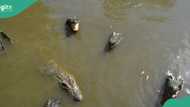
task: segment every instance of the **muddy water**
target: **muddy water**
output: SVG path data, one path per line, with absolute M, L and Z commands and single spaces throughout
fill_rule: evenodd
M 160 88 L 164 78 L 165 73 L 169 70 L 173 72 L 177 75 L 181 74 L 185 80 L 185 89 L 181 95 L 187 95 L 190 84 L 188 83 L 190 74 L 190 27 L 189 0 L 100 0 L 43 0 L 32 7 L 20 15 L 10 19 L 4 20 L 0 20 L 0 28 L 9 34 L 15 43 L 4 53 L 0 55 L 0 107 L 42 107 L 44 101 L 51 96 L 63 96 L 62 107 L 119 107 L 123 106 L 134 107 L 155 107 L 158 99 L 158 94 L 157 92 Z M 78 81 L 84 96 L 84 100 L 80 103 L 76 103 L 72 101 L 71 97 L 66 94 L 59 89 L 54 79 L 50 76 L 43 74 L 40 68 L 49 60 L 53 60 L 59 64 L 62 68 L 73 74 Z M 64 31 L 64 22 L 68 16 L 78 16 L 81 20 L 81 31 L 73 37 L 67 38 Z M 119 46 L 115 50 L 110 53 L 104 53 L 103 50 L 109 34 L 113 31 L 121 32 L 125 38 Z M 141 72 L 146 72 L 142 76 Z

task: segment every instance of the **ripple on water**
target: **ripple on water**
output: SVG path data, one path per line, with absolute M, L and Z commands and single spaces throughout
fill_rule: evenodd
M 169 67 L 169 68 L 176 76 L 181 75 L 184 80 L 184 89 L 182 95 L 190 94 L 190 46 L 189 37 L 190 37 L 188 33 L 185 33 L 185 38 L 186 39 L 182 40 L 182 46 L 183 44 L 182 48 L 179 49 L 177 55 L 171 54 L 171 63 Z

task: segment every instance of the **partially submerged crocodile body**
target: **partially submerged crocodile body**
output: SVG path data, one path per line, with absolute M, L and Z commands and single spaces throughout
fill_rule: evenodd
M 3 32 L 0 32 L 0 52 L 2 52 L 6 50 L 8 46 L 12 43 L 10 37 L 9 39 L 8 35 Z
M 61 102 L 60 99 L 61 98 L 51 97 L 53 98 L 49 98 L 45 103 L 43 107 L 60 107 Z
M 76 17 L 71 17 L 66 20 L 66 26 L 67 26 L 74 32 L 78 32 L 79 30 L 80 25 L 79 27 L 80 23 L 80 20 L 75 16 Z
M 116 47 L 121 41 L 123 38 L 121 35 L 121 33 L 116 32 L 112 32 L 112 33 L 109 38 L 105 48 L 105 51 L 110 51 Z
M 47 72 L 48 70 L 48 73 L 56 75 L 55 76 L 55 77 L 62 89 L 66 90 L 70 95 L 72 95 L 74 100 L 76 101 L 80 101 L 84 98 L 83 97 L 81 93 L 81 91 L 74 77 L 70 74 L 61 69 L 57 64 L 51 61 L 47 64 L 46 69 Z
M 167 77 L 164 85 L 164 89 L 162 97 L 161 104 L 164 104 L 165 101 L 171 98 L 176 98 L 179 94 L 180 92 L 183 88 L 184 83 L 182 78 L 183 77 L 179 76 L 176 78 L 172 73 L 168 72 L 167 75 Z
M 74 100 L 79 101 L 80 101 L 84 98 L 83 97 L 79 88 L 79 87 L 76 82 L 73 76 L 65 72 L 61 72 L 63 73 L 59 73 L 56 77 L 61 87 L 67 91 L 69 92 L 67 93 L 69 93 L 73 96 Z
M 71 17 L 66 19 L 66 21 L 65 26 L 66 36 L 69 37 L 72 35 L 77 34 L 75 33 L 79 32 L 80 28 L 80 20 L 75 16 L 76 17 Z

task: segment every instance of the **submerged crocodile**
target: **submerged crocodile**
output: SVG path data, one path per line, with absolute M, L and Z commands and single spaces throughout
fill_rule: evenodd
M 57 64 L 52 61 L 51 61 L 47 64 L 46 69 L 47 72 L 48 70 L 48 73 L 56 75 L 55 76 L 55 77 L 62 89 L 66 90 L 69 94 L 73 96 L 73 98 L 75 101 L 79 101 L 83 100 L 83 95 L 82 97 L 81 91 L 77 83 L 76 82 L 75 78 L 70 74 L 66 72 L 59 67 L 58 66 Z
M 114 32 L 113 31 L 109 38 L 105 48 L 106 51 L 110 51 L 114 48 L 120 43 L 123 38 L 120 33 Z
M 177 79 L 172 73 L 168 72 L 166 80 L 164 86 L 164 91 L 162 97 L 161 104 L 164 104 L 165 101 L 171 98 L 176 98 L 179 94 L 180 92 L 183 88 L 184 83 L 182 77 L 180 76 L 179 75 Z
M 80 28 L 80 20 L 78 18 L 74 17 L 71 17 L 67 19 L 66 22 L 66 26 L 70 28 L 70 30 L 74 32 L 78 32 Z
M 61 102 L 60 99 L 61 98 L 51 97 L 53 98 L 49 98 L 45 103 L 43 107 L 60 107 Z
M 3 50 L 7 49 L 7 47 L 11 44 L 11 40 L 8 36 L 8 35 L 3 32 L 0 32 L 0 52 L 5 51 Z

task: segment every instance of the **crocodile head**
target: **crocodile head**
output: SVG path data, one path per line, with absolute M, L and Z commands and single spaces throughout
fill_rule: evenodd
M 73 76 L 72 75 L 65 72 L 63 72 L 57 75 L 57 79 L 62 88 L 72 95 L 74 100 L 79 101 L 80 101 L 84 98 L 83 97 L 78 85 L 77 84 Z
M 66 24 L 67 22 L 67 24 L 71 29 L 71 30 L 75 32 L 79 31 L 80 27 L 80 23 L 79 18 L 78 20 L 75 16 L 74 18 L 68 18 Z

